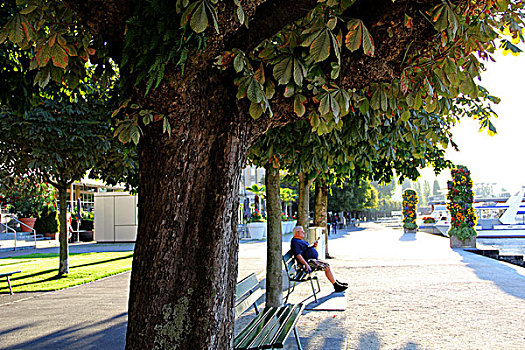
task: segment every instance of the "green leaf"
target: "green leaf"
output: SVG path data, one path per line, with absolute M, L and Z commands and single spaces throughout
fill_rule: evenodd
M 259 103 L 261 102 L 263 98 L 263 94 L 261 86 L 256 80 L 252 78 L 250 84 L 248 85 L 247 92 L 247 96 L 249 100 L 253 102 Z
M 374 44 L 373 39 L 368 30 L 364 25 L 362 25 L 363 29 L 363 50 L 366 56 L 367 55 L 373 57 L 375 54 L 375 48 Z
M 240 72 L 243 70 L 244 66 L 244 58 L 242 54 L 238 53 L 235 57 L 233 63 L 234 68 L 236 72 Z
M 190 6 L 186 9 L 181 17 L 181 19 L 180 23 L 181 27 L 186 25 L 190 19 L 192 12 L 195 8 L 197 6 L 203 2 L 196 1 L 189 5 Z M 87 46 L 85 42 L 84 45 L 85 47 L 89 46 L 89 42 L 88 41 Z
M 377 110 L 381 107 L 381 93 L 379 88 L 376 88 L 373 93 L 372 96 L 370 103 L 370 107 L 372 107 L 372 109 Z
M 237 18 L 239 20 L 240 24 L 244 24 L 245 22 L 245 14 L 243 9 L 242 6 L 239 5 L 236 12 Z
M 306 97 L 302 95 L 298 94 L 296 94 L 294 98 L 294 111 L 297 115 L 297 116 L 301 117 L 305 114 L 306 110 L 304 104 L 306 101 Z
M 207 28 L 208 24 L 208 18 L 206 13 L 206 9 L 204 1 L 201 1 L 199 5 L 196 8 L 192 15 L 191 14 L 190 27 L 197 33 L 201 33 Z
M 219 33 L 218 21 L 217 16 L 217 12 L 216 7 L 212 5 L 212 3 L 216 5 L 216 1 L 212 0 L 211 1 L 211 3 L 208 1 L 205 0 L 204 2 L 208 11 L 211 15 L 213 24 L 217 34 L 218 33 Z
M 37 50 L 36 59 L 37 62 L 39 67 L 43 67 L 47 65 L 47 64 L 51 58 L 50 50 L 48 45 L 45 44 Z
M 23 9 L 18 13 L 25 15 L 30 13 L 34 11 L 38 8 L 38 5 L 29 5 L 25 8 Z
M 50 48 L 52 60 L 54 65 L 57 67 L 64 69 L 68 64 L 68 56 L 66 52 L 62 47 L 58 45 L 54 45 L 54 46 Z
M 253 119 L 258 119 L 263 113 L 263 109 L 261 105 L 261 104 L 253 102 L 250 105 L 249 112 Z
M 295 93 L 295 89 L 293 83 L 291 83 L 286 86 L 283 96 L 288 98 L 293 96 Z
M 321 98 L 320 101 L 319 105 L 318 110 L 321 115 L 325 115 L 329 113 L 331 108 L 330 94 L 326 93 L 324 93 Z
M 465 95 L 469 95 L 475 92 L 475 85 L 473 81 L 470 76 L 471 75 L 466 74 L 465 78 L 459 87 L 461 93 Z
M 165 133 L 167 132 L 169 137 L 171 137 L 171 126 L 167 117 L 168 116 L 164 116 L 163 119 L 163 132 Z
M 330 75 L 331 79 L 335 80 L 336 79 L 339 77 L 340 71 L 340 65 L 336 63 L 332 62 L 331 65 L 332 69 Z
M 388 109 L 388 97 L 387 92 L 385 88 L 381 88 L 381 108 L 385 113 Z
M 417 110 L 421 109 L 422 105 L 422 100 L 421 93 L 417 93 L 414 100 L 414 109 Z
M 319 62 L 324 60 L 328 58 L 330 54 L 330 36 L 328 30 L 324 29 L 312 43 L 310 47 L 310 55 L 315 62 Z
M 363 34 L 361 23 L 361 21 L 357 19 L 352 19 L 347 23 L 348 32 L 345 39 L 345 44 L 347 48 L 351 51 L 355 51 L 361 47 Z
M 361 114 L 367 114 L 369 110 L 369 100 L 365 98 L 360 102 L 359 106 L 359 110 Z
M 296 58 L 293 59 L 294 64 L 293 73 L 294 77 L 294 81 L 298 86 L 302 86 L 303 78 L 306 74 L 306 70 L 304 66 L 302 65 L 301 61 Z
M 347 23 L 348 32 L 345 39 L 345 45 L 350 51 L 354 51 L 358 49 L 362 46 L 365 54 L 369 56 L 374 56 L 375 48 L 372 37 L 362 21 L 358 19 L 352 19 Z
M 268 79 L 265 85 L 266 89 L 265 91 L 265 95 L 266 99 L 270 99 L 274 96 L 275 92 L 275 87 L 274 83 L 270 80 Z
M 410 119 L 411 115 L 410 111 L 409 110 L 405 110 L 401 115 L 401 120 L 404 122 L 408 121 Z
M 6 41 L 8 36 L 8 32 L 7 32 L 6 28 L 0 28 L 0 44 L 2 44 Z
M 139 127 L 136 125 L 135 125 L 131 128 L 130 129 L 129 133 L 131 140 L 135 143 L 133 144 L 138 145 L 140 137 Z
M 434 96 L 434 90 L 427 77 L 425 77 L 424 82 L 424 84 L 427 94 L 432 97 Z
M 337 24 L 337 19 L 336 17 L 329 19 L 326 25 L 330 30 L 334 30 Z
M 273 74 L 279 85 L 286 85 L 290 81 L 292 74 L 293 64 L 293 60 L 291 56 L 288 56 L 275 65 L 273 70 Z

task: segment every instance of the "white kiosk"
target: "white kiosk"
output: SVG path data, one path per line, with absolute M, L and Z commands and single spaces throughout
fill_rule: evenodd
M 137 195 L 131 195 L 127 192 L 100 192 L 95 194 L 94 198 L 95 206 L 95 218 L 94 225 L 96 242 L 132 242 L 136 241 L 138 220 L 137 199 Z

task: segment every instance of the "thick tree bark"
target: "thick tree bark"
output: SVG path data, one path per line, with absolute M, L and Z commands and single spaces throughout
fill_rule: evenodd
M 329 257 L 328 248 L 328 243 L 327 220 L 327 201 L 328 197 L 327 195 L 328 189 L 325 180 L 321 179 L 316 182 L 315 189 L 315 201 L 314 222 L 314 226 L 318 227 L 322 227 L 325 234 L 325 257 Z
M 227 84 L 217 80 L 218 75 L 197 77 L 184 89 L 188 103 L 172 104 L 178 111 L 170 116 L 172 136 L 162 133 L 160 125 L 150 124 L 139 144 L 140 175 L 139 180 L 139 225 L 132 272 L 129 305 L 129 315 L 126 349 L 230 349 L 233 341 L 233 306 L 237 273 L 238 240 L 237 233 L 237 214 L 240 174 L 251 135 L 249 131 L 252 120 L 239 114 L 234 93 L 226 88 Z M 161 97 L 156 101 L 163 107 L 172 102 Z
M 60 245 L 59 252 L 59 268 L 58 275 L 61 276 L 67 275 L 69 272 L 69 257 L 68 238 L 67 215 L 67 186 L 61 186 L 57 188 L 58 192 L 59 202 L 59 220 L 60 226 L 59 241 Z
M 269 162 L 265 167 L 266 171 L 265 181 L 266 189 L 267 211 L 267 256 L 266 279 L 266 306 L 280 306 L 282 303 L 282 244 L 281 217 L 280 184 L 279 169 L 274 168 Z
M 310 187 L 313 181 L 308 179 L 308 174 L 304 173 L 305 172 L 300 172 L 298 176 L 299 188 L 298 206 L 297 225 L 302 227 L 306 230 L 309 226 L 309 202 L 310 198 L 309 195 Z

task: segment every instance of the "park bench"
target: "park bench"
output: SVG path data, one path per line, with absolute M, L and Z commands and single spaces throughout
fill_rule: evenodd
M 11 296 L 12 295 L 13 295 L 12 287 L 11 285 L 10 276 L 17 273 L 19 273 L 22 271 L 11 271 L 13 272 L 0 273 L 0 278 L 5 277 L 6 277 L 8 284 Z
M 248 349 L 266 349 L 283 348 L 284 344 L 293 329 L 296 340 L 299 349 L 302 349 L 296 328 L 296 324 L 304 308 L 303 304 L 292 305 L 288 304 L 278 307 L 265 307 L 260 313 L 257 304 L 257 300 L 263 295 L 262 290 L 258 287 L 259 282 L 255 274 L 251 274 L 237 284 L 236 289 L 235 314 L 235 319 L 239 318 L 248 309 L 253 306 L 257 316 L 235 337 L 234 346 L 235 350 Z
M 283 257 L 286 275 L 288 279 L 288 284 L 287 295 L 285 299 L 285 303 L 287 302 L 290 294 L 294 291 L 295 285 L 304 282 L 310 281 L 315 301 L 317 304 L 317 293 L 320 292 L 320 287 L 319 280 L 317 276 L 314 271 L 308 272 L 298 266 L 297 262 L 291 250 L 289 250 Z M 313 281 L 315 280 L 317 283 L 318 290 L 316 291 Z

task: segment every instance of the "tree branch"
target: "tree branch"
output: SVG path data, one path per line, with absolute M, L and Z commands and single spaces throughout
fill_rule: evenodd
M 269 38 L 276 34 L 285 26 L 303 17 L 318 4 L 318 0 L 299 0 L 295 1 L 285 0 L 268 0 L 256 8 L 255 13 L 250 18 L 248 23 L 249 28 L 243 26 L 231 35 L 227 36 L 224 41 L 224 50 L 229 50 L 233 48 L 237 48 L 247 52 L 252 50 L 264 40 Z
M 64 5 L 68 7 L 75 12 L 78 18 L 79 22 L 88 28 L 93 36 L 101 36 L 104 41 L 108 43 L 112 58 L 119 61 L 124 41 L 124 36 L 126 21 L 129 17 L 131 13 L 131 0 L 63 0 Z

